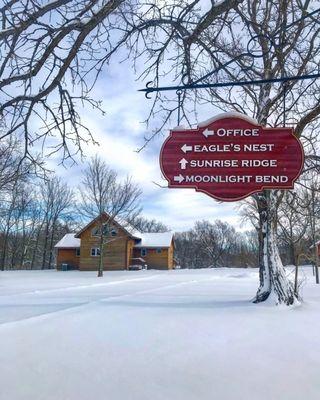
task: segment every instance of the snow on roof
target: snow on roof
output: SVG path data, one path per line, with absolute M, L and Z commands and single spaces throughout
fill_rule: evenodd
M 116 217 L 115 216 L 114 221 L 118 224 L 128 233 L 132 236 L 136 238 L 141 238 L 141 232 L 139 231 L 132 225 L 126 221 L 118 217 Z
M 125 230 L 132 236 L 135 238 L 141 238 L 141 232 L 137 230 L 137 229 L 130 225 L 131 226 L 125 226 Z
M 80 239 L 76 238 L 75 237 L 75 233 L 68 233 L 70 234 L 67 234 L 53 247 L 58 248 L 80 248 Z
M 217 120 L 221 119 L 230 118 L 239 118 L 247 121 L 255 125 L 258 125 L 258 122 L 254 119 L 244 114 L 243 114 L 236 112 L 224 112 L 226 113 L 221 113 L 205 121 L 198 124 L 198 127 L 203 127 L 208 125 L 212 123 Z
M 162 233 L 142 233 L 139 235 L 141 238 L 141 242 L 140 242 L 134 246 L 137 248 L 148 247 L 161 248 L 166 247 L 170 247 L 173 237 L 173 233 L 171 232 L 166 232 Z
M 180 125 L 175 127 L 171 130 L 174 131 L 182 131 L 188 129 L 187 127 L 183 125 Z
M 229 112 L 221 113 L 209 119 L 202 122 L 198 123 L 198 128 L 200 128 L 205 127 L 214 122 L 220 119 L 233 118 L 239 118 L 245 120 L 250 123 L 255 125 L 259 125 L 259 123 L 255 119 L 248 116 L 244 114 L 232 111 Z M 180 125 L 172 129 L 173 133 L 175 131 L 181 131 L 189 129 L 184 125 Z
M 140 257 L 136 257 L 138 258 L 131 258 L 132 261 L 135 261 L 146 262 L 146 260 Z

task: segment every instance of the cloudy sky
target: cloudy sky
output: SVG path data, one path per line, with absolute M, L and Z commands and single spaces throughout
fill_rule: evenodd
M 103 100 L 103 109 L 107 112 L 104 117 L 98 112 L 87 109 L 80 110 L 83 122 L 90 128 L 95 138 L 100 144 L 99 146 L 88 146 L 85 150 L 86 158 L 97 154 L 107 162 L 111 167 L 117 171 L 120 177 L 131 175 L 140 185 L 143 190 L 142 204 L 144 216 L 150 219 L 154 218 L 166 224 L 174 231 L 182 231 L 191 228 L 195 221 L 205 219 L 212 221 L 218 219 L 233 224 L 236 229 L 251 228 L 242 226 L 237 209 L 237 203 L 219 203 L 203 193 L 198 193 L 191 189 L 171 189 L 158 187 L 154 182 L 162 186 L 166 185 L 166 181 L 162 179 L 159 163 L 159 155 L 161 146 L 169 132 L 168 130 L 154 140 L 140 153 L 135 152 L 144 142 L 144 137 L 150 134 L 144 123 L 152 104 L 152 100 L 148 100 L 137 89 L 142 88 L 143 84 L 135 81 L 135 76 L 131 67 L 128 63 L 120 63 L 115 59 L 100 78 L 94 90 L 94 98 Z M 77 185 L 81 178 L 81 171 L 85 166 L 79 161 L 78 165 L 67 169 L 55 166 L 56 172 L 72 185 Z M 212 108 L 204 110 L 199 109 L 199 121 L 206 120 L 220 112 Z

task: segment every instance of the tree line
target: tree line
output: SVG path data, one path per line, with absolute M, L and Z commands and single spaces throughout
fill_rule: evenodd
M 194 227 L 184 232 L 175 233 L 175 256 L 179 265 L 184 268 L 231 267 L 258 267 L 259 253 L 259 225 L 258 221 L 259 215 L 252 200 L 247 200 L 241 203 L 240 210 L 244 222 L 249 222 L 254 228 L 243 232 L 236 231 L 234 227 L 228 223 L 217 220 L 213 222 L 205 221 L 199 221 L 195 223 Z M 320 204 L 319 187 L 314 181 L 310 188 L 305 186 L 298 188 L 294 191 L 287 191 L 277 211 L 277 240 L 280 256 L 284 265 L 317 264 L 316 244 L 320 236 Z
M 257 267 L 258 263 L 258 240 L 255 231 L 237 232 L 234 227 L 227 223 L 217 220 L 212 223 L 204 220 L 196 222 L 193 228 L 187 231 L 175 234 L 175 256 L 177 261 L 182 268 L 205 268 L 209 267 L 213 268 L 220 267 Z
M 54 246 L 66 233 L 78 231 L 83 224 L 105 212 L 113 219 L 121 219 L 122 223 L 132 225 L 141 232 L 164 232 L 171 229 L 159 221 L 143 218 L 140 200 L 141 190 L 130 177 L 120 180 L 117 174 L 103 161 L 96 157 L 89 161 L 83 171 L 81 183 L 78 188 L 74 189 L 53 174 L 45 179 L 36 175 L 32 164 L 26 160 L 21 164 L 18 143 L 10 141 L 0 144 L 0 269 L 40 269 L 53 268 L 55 264 Z M 252 224 L 254 230 L 238 233 L 232 225 L 218 220 L 214 222 L 204 221 L 195 222 L 194 227 L 184 232 L 175 233 L 175 260 L 182 268 L 229 267 L 257 267 L 259 258 L 259 214 L 254 201 L 250 199 L 242 202 L 240 208 L 243 220 Z M 299 182 L 299 186 L 293 191 L 286 191 L 277 209 L 277 240 L 281 257 L 284 264 L 317 263 L 317 254 L 315 245 L 319 237 L 320 201 L 320 186 L 318 174 L 310 173 Z M 102 226 L 107 221 L 101 220 L 101 248 L 109 242 Z
M 121 223 L 133 225 L 140 232 L 160 232 L 167 231 L 168 227 L 154 219 L 145 219 L 141 213 L 142 209 L 140 201 L 141 191 L 137 184 L 129 177 L 120 180 L 117 172 L 108 167 L 106 163 L 97 157 L 88 161 L 82 172 L 80 186 L 73 188 L 53 173 L 49 173 L 45 177 L 37 175 L 37 168 L 32 161 L 25 159 L 21 163 L 21 149 L 18 141 L 7 140 L 0 144 L 0 270 L 9 269 L 46 269 L 55 267 L 55 258 L 54 245 L 67 233 L 78 231 L 83 225 L 105 212 L 113 219 L 121 219 Z M 107 243 L 107 237 L 103 232 L 101 248 Z M 40 157 L 38 165 L 42 163 Z
M 19 144 L 6 141 L 0 145 L 0 160 L 1 178 L 0 189 L 0 269 L 30 268 L 50 268 L 54 262 L 53 246 L 64 234 L 73 230 L 79 225 L 73 207 L 74 195 L 71 189 L 59 178 L 53 175 L 46 179 L 37 176 L 33 168 L 33 164 L 25 160 L 21 163 Z

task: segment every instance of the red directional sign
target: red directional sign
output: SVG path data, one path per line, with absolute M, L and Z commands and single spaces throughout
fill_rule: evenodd
M 249 195 L 262 190 L 275 188 L 290 189 L 300 174 L 304 160 L 303 148 L 299 140 L 294 136 L 292 128 L 266 128 L 259 125 L 252 119 L 244 115 L 232 113 L 225 113 L 201 124 L 195 129 L 183 129 L 179 127 L 172 130 L 162 147 L 160 157 L 161 169 L 171 188 L 193 188 L 221 201 L 233 201 L 243 199 Z

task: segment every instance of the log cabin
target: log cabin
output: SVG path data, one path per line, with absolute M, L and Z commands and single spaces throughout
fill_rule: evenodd
M 55 245 L 57 265 L 57 269 L 76 269 L 83 271 L 97 270 L 99 261 L 100 251 L 100 239 L 101 225 L 107 233 L 107 238 L 103 246 L 103 258 L 104 270 L 126 270 L 130 269 L 134 266 L 143 265 L 150 269 L 163 269 L 165 270 L 174 268 L 174 241 L 172 232 L 158 233 L 141 233 L 131 226 L 120 222 L 115 219 L 111 220 L 107 214 L 105 214 L 91 221 L 83 229 L 76 233 L 68 233 Z

